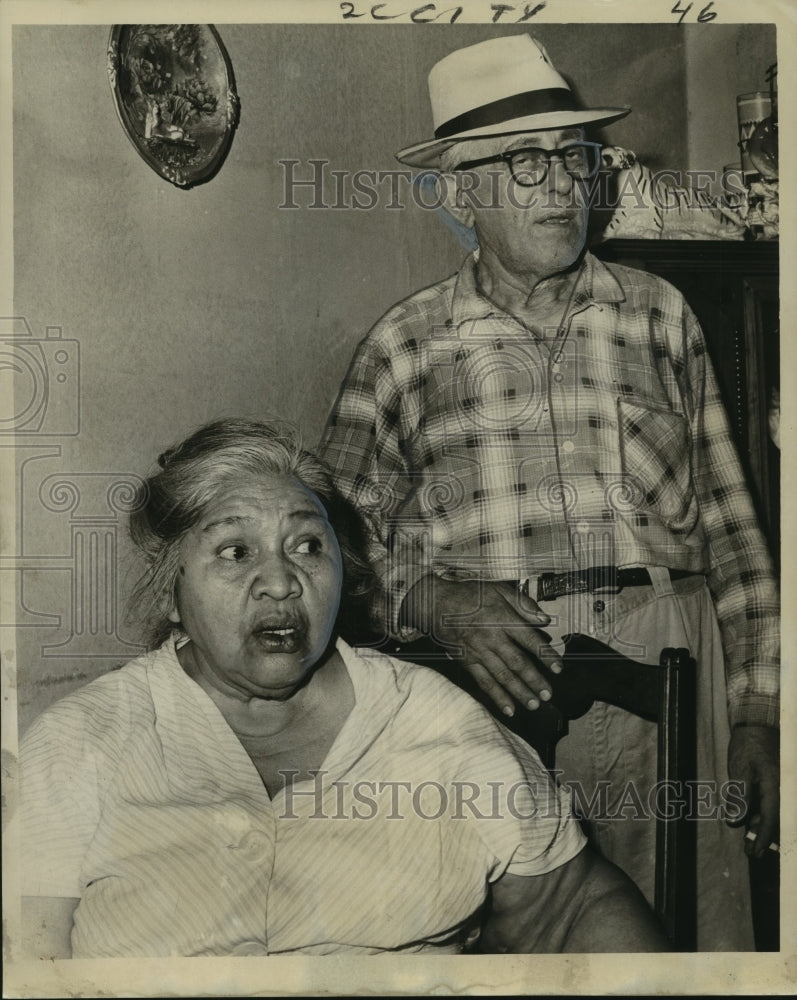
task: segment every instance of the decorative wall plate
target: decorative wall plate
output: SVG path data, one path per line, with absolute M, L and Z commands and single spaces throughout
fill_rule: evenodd
M 114 25 L 111 31 L 108 50 L 108 73 L 118 115 L 125 131 L 140 155 L 158 174 L 179 187 L 187 188 L 209 180 L 219 169 L 228 151 L 238 119 L 239 104 L 229 57 L 214 27 L 210 25 L 182 24 L 174 25 L 156 24 L 152 25 Z

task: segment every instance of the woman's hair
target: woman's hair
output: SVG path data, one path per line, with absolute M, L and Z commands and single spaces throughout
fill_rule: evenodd
M 158 457 L 158 469 L 143 483 L 130 523 L 130 535 L 144 557 L 148 566 L 135 587 L 130 602 L 138 605 L 150 629 L 150 644 L 157 647 L 169 634 L 173 626 L 167 615 L 173 604 L 181 539 L 202 517 L 221 492 L 240 479 L 261 475 L 289 475 L 315 494 L 323 504 L 341 550 L 344 572 L 341 612 L 351 609 L 351 599 L 361 597 L 376 583 L 366 555 L 367 537 L 364 523 L 353 506 L 338 491 L 326 466 L 314 455 L 303 448 L 298 430 L 288 422 L 226 418 L 206 425 Z

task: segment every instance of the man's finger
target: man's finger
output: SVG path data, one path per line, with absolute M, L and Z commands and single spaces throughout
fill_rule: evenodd
M 745 855 L 752 856 L 757 850 L 758 835 L 759 831 L 761 817 L 757 813 L 750 818 L 745 835 L 744 846 Z
M 506 715 L 513 715 L 516 702 L 528 709 L 533 710 L 539 707 L 541 701 L 547 701 L 551 696 L 550 686 L 539 672 L 528 660 L 528 655 L 508 640 L 499 646 L 480 650 L 477 656 L 465 657 L 464 664 L 479 685 Z
M 482 661 L 496 682 L 519 704 L 531 710 L 539 708 L 541 691 L 547 688 L 541 677 L 528 661 L 528 657 L 513 644 L 506 642 L 483 657 Z M 551 697 L 549 692 L 546 697 Z
M 774 835 L 768 833 L 763 819 L 760 814 L 756 814 L 752 819 L 745 835 L 744 848 L 746 854 L 756 859 L 761 859 L 773 851 L 777 853 L 779 848 Z
M 759 858 L 763 856 L 769 847 L 776 839 L 779 813 L 779 793 L 776 785 L 770 780 L 762 778 L 759 785 L 759 796 L 757 822 L 750 824 L 750 828 L 756 835 L 755 841 L 749 842 L 754 856 Z
M 545 671 L 549 670 L 556 655 L 552 649 L 540 639 L 528 649 L 519 647 L 512 637 L 491 648 L 494 659 L 494 665 L 483 660 L 499 682 L 528 708 L 534 709 L 539 707 L 539 701 L 548 701 L 552 697 L 553 691 Z
M 564 664 L 561 656 L 537 629 L 531 628 L 524 630 L 513 630 L 511 637 L 512 641 L 529 653 L 539 662 L 540 666 L 557 674 L 562 671 Z
M 513 701 L 506 690 L 497 682 L 490 671 L 479 661 L 464 660 L 464 665 L 478 685 L 490 698 L 502 713 L 510 717 L 514 715 L 515 709 Z

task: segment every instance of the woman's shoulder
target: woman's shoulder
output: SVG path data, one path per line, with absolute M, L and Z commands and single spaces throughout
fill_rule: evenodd
M 403 712 L 410 712 L 417 721 L 428 718 L 439 732 L 476 726 L 486 732 L 503 728 L 495 717 L 471 695 L 434 668 L 408 660 L 400 659 L 378 650 L 347 647 L 350 656 L 355 657 L 382 687 L 394 689 L 399 697 Z
M 124 739 L 132 721 L 143 714 L 151 714 L 152 702 L 148 678 L 149 669 L 156 660 L 164 655 L 164 646 L 108 671 L 45 708 L 33 722 L 23 738 L 23 743 L 31 743 L 44 734 L 65 734 L 80 739 L 81 743 L 104 742 L 110 739 L 115 742 Z
M 367 671 L 369 678 L 369 708 L 372 716 L 390 716 L 390 725 L 381 730 L 403 754 L 421 754 L 427 761 L 433 759 L 441 774 L 483 783 L 492 779 L 514 782 L 546 780 L 544 769 L 535 751 L 470 694 L 433 668 L 368 650 L 349 648 L 356 670 Z

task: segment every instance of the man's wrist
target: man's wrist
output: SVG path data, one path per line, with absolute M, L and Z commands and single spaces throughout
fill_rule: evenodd
M 780 720 L 780 702 L 777 694 L 765 694 L 757 692 L 747 692 L 738 698 L 733 700 L 729 706 L 729 719 L 732 730 L 741 724 L 746 727 L 761 726 L 778 728 Z

